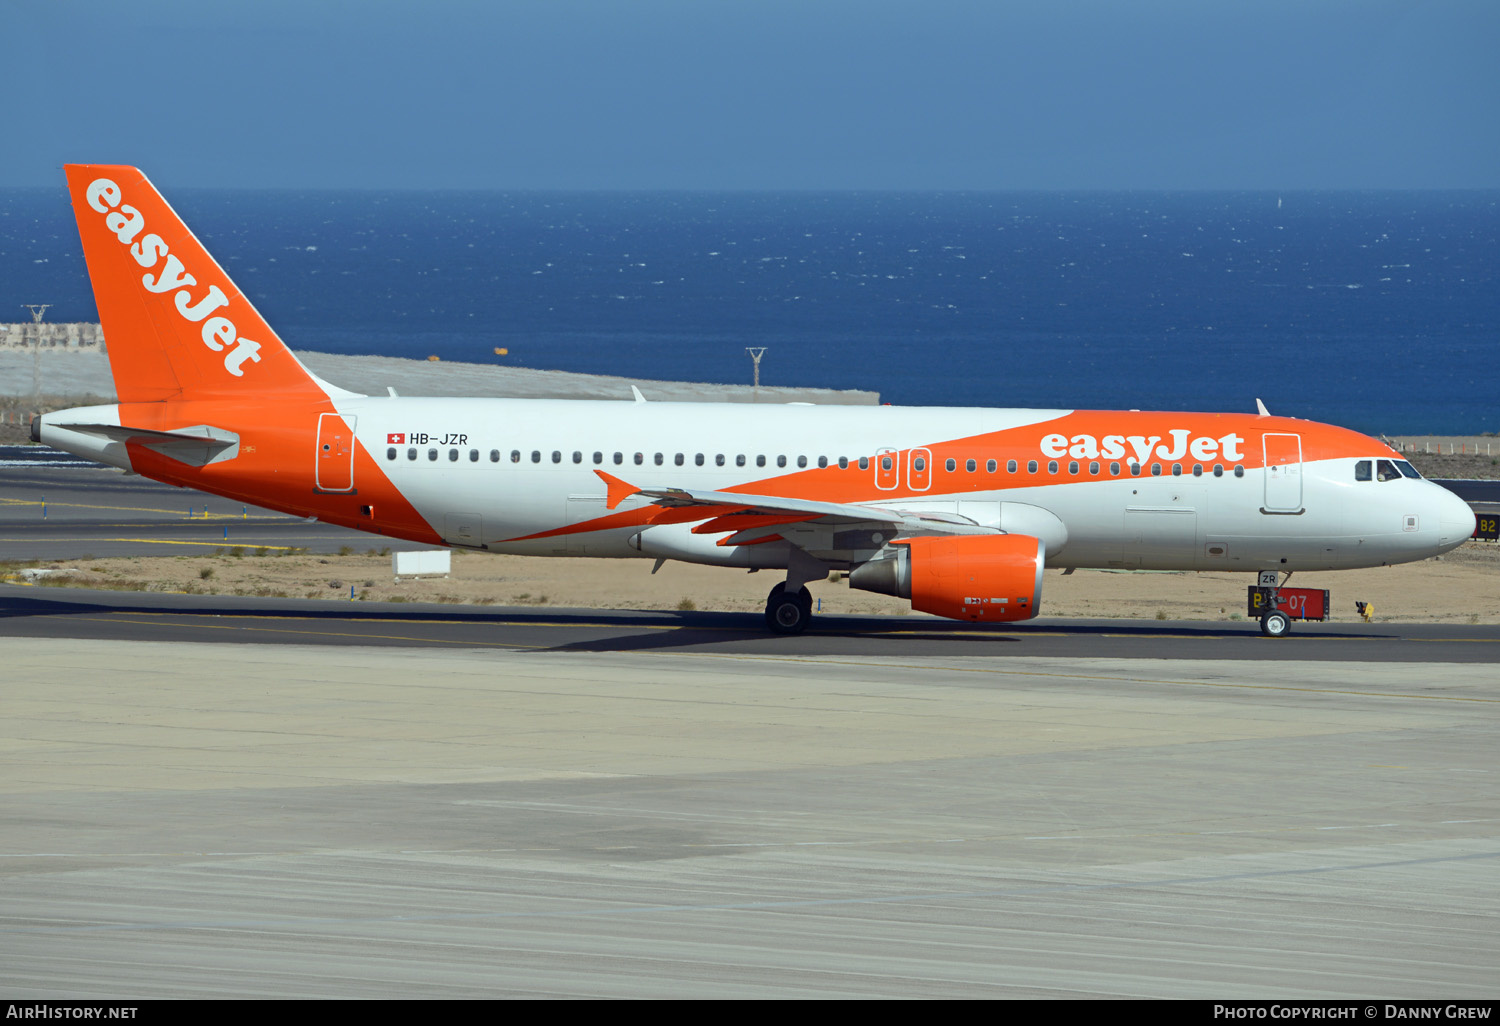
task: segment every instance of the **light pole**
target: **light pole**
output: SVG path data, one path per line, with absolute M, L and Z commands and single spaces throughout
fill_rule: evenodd
M 746 347 L 746 352 L 749 353 L 753 361 L 753 402 L 758 402 L 758 394 L 760 374 L 760 361 L 767 347 L 760 347 L 756 348 Z
M 33 396 L 34 402 L 40 399 L 40 369 L 39 360 L 41 336 L 40 328 L 45 312 L 51 304 L 21 304 L 31 312 L 33 324 L 37 326 L 33 330 Z

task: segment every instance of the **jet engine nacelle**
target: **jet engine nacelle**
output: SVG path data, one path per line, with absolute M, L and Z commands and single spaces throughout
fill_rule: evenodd
M 1022 620 L 1035 617 L 1040 604 L 1046 545 L 1036 537 L 1017 534 L 996 535 L 924 536 L 893 542 L 886 555 L 861 565 L 849 575 L 850 586 L 911 599 L 913 609 L 955 619 L 994 622 Z

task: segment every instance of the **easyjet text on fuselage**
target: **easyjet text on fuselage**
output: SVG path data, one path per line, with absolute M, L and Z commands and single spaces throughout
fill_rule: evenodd
M 1164 442 L 1163 436 L 1108 434 L 1100 438 L 1084 432 L 1070 437 L 1057 433 L 1044 436 L 1040 443 L 1041 453 L 1048 458 L 1099 459 L 1118 460 L 1130 455 L 1135 463 L 1144 463 L 1154 457 L 1169 462 L 1181 460 L 1190 456 L 1201 463 L 1219 458 L 1230 462 L 1244 458 L 1240 449 L 1246 439 L 1232 432 L 1218 438 L 1204 435 L 1194 435 L 1191 429 L 1170 429 Z

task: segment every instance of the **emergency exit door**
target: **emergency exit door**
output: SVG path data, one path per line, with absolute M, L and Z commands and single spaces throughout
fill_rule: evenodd
M 351 493 L 355 491 L 353 479 L 354 429 L 357 418 L 325 413 L 320 415 L 315 457 L 315 491 L 327 493 Z
M 1300 434 L 1266 433 L 1263 437 L 1264 471 L 1265 476 L 1263 513 L 1300 513 L 1303 509 L 1303 486 L 1301 462 Z

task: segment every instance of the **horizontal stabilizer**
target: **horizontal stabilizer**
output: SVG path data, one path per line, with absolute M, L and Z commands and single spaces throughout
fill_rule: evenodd
M 141 445 L 174 460 L 193 466 L 203 466 L 233 458 L 238 455 L 240 439 L 236 433 L 206 425 L 200 425 L 167 431 L 137 428 L 110 423 L 56 423 L 56 427 L 114 442 Z

